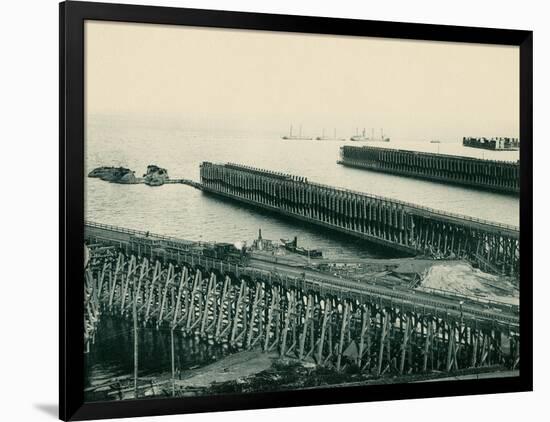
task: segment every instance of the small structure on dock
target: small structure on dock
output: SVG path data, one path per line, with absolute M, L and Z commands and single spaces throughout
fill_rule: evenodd
M 273 240 L 266 239 L 262 237 L 262 232 L 260 227 L 258 234 L 258 238 L 254 240 L 253 241 L 252 247 L 254 250 L 263 251 L 270 251 L 274 249 L 274 245 L 272 241 Z
M 202 255 L 211 258 L 218 260 L 223 260 L 229 263 L 243 265 L 247 264 L 248 255 L 246 246 L 242 244 L 239 249 L 235 244 L 223 242 L 217 242 L 219 243 L 206 244 L 202 245 Z
M 317 249 L 306 249 L 302 247 L 298 247 L 298 243 L 297 236 L 294 236 L 293 240 L 291 241 L 287 239 L 281 239 L 284 248 L 289 251 L 303 256 L 307 256 L 309 258 L 322 258 L 322 251 Z

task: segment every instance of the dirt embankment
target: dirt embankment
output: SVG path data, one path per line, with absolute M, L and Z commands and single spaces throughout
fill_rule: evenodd
M 421 258 L 397 258 L 393 259 L 364 259 L 353 262 L 338 263 L 334 262 L 324 270 L 332 274 L 350 278 L 368 283 L 374 282 L 402 289 L 417 289 L 429 292 L 443 294 L 448 293 L 475 298 L 506 303 L 515 305 L 519 305 L 519 292 L 517 280 L 505 276 L 489 274 L 475 268 L 468 262 L 461 260 L 437 260 Z
M 420 285 L 417 289 L 429 291 L 431 289 L 435 289 L 467 296 L 473 296 L 483 299 L 496 301 L 519 305 L 519 290 L 509 277 L 488 274 L 472 267 L 469 263 L 462 261 L 444 261 L 431 266 L 424 274 Z

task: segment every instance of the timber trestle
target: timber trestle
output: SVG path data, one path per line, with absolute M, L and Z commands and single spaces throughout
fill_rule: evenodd
M 85 340 L 88 346 L 94 341 L 95 329 L 103 314 L 109 313 L 129 318 L 136 312 L 140 326 L 166 327 L 184 334 L 230 345 L 237 349 L 259 348 L 265 351 L 277 351 L 280 355 L 329 366 L 341 371 L 351 364 L 374 375 L 427 373 L 431 371 L 452 371 L 496 365 L 515 368 L 519 361 L 519 332 L 517 324 L 485 319 L 462 311 L 444 309 L 426 304 L 417 304 L 391 297 L 321 285 L 297 278 L 279 277 L 275 274 L 252 270 L 210 259 L 192 262 L 196 257 L 180 253 L 162 260 L 128 253 L 120 248 L 92 248 L 92 258 L 85 272 Z

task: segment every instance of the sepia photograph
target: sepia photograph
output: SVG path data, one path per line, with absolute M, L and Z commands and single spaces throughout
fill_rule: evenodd
M 520 95 L 520 47 L 505 45 L 87 20 L 84 24 L 84 352 L 84 402 L 226 395 L 387 384 L 424 383 L 436 381 L 519 377 L 520 373 Z

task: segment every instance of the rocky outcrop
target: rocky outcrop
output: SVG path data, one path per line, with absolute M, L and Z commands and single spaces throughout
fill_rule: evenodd
M 99 167 L 91 171 L 88 175 L 88 177 L 92 177 L 99 178 L 102 180 L 114 183 L 128 184 L 132 184 L 139 183 L 139 180 L 135 177 L 135 172 L 127 168 L 121 167 L 112 167 L 102 166 L 104 167 Z
M 150 165 L 147 167 L 147 171 L 144 175 L 144 183 L 150 186 L 159 186 L 164 184 L 169 178 L 168 174 L 166 169 L 159 167 L 155 165 Z
M 95 178 L 101 178 L 115 171 L 116 167 L 113 167 L 104 166 L 96 168 L 89 172 L 88 177 Z

